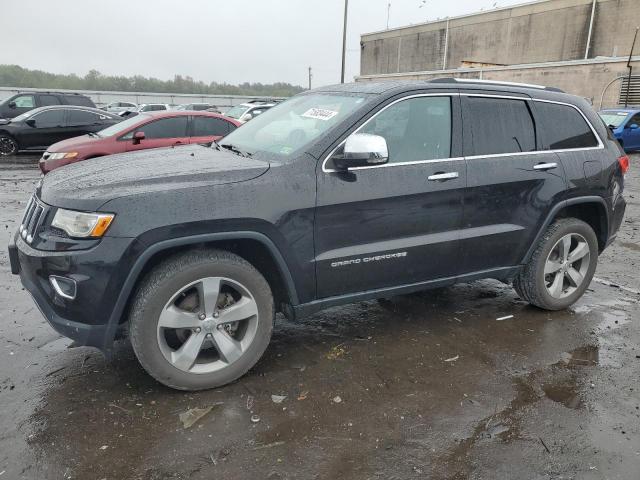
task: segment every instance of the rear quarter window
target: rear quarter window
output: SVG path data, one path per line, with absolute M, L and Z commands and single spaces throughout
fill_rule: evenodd
M 590 126 L 580 112 L 575 108 L 567 105 L 536 101 L 535 106 L 539 129 L 542 135 L 543 148 L 553 150 L 583 148 L 597 147 L 599 143 Z

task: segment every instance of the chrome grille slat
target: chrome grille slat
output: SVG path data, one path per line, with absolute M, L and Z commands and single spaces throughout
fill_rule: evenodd
M 28 205 L 19 230 L 22 237 L 27 243 L 31 243 L 35 237 L 38 229 L 44 220 L 48 209 L 45 205 L 38 201 L 34 194 L 31 198 Z

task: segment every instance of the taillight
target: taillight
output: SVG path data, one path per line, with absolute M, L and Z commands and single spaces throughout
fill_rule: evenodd
M 630 164 L 629 156 L 625 155 L 620 157 L 619 156 L 618 161 L 622 172 L 624 175 L 628 171 Z

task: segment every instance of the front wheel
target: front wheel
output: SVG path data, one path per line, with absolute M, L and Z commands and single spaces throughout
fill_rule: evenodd
M 533 305 L 548 310 L 561 310 L 575 303 L 584 293 L 591 281 L 597 265 L 598 243 L 594 231 L 586 222 L 573 218 L 558 219 L 547 229 L 533 255 L 515 279 L 513 286 L 520 297 Z
M 200 390 L 224 385 L 242 376 L 260 359 L 270 341 L 274 316 L 274 303 L 269 285 L 259 272 L 242 258 L 228 252 L 212 250 L 192 252 L 175 256 L 162 263 L 149 273 L 136 293 L 130 315 L 130 339 L 137 357 L 147 372 L 164 385 L 181 390 Z
M 4 156 L 13 155 L 18 152 L 18 145 L 14 138 L 8 135 L 0 134 L 0 156 Z

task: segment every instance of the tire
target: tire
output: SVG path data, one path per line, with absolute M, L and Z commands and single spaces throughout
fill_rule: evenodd
M 589 286 L 597 266 L 598 244 L 595 232 L 587 223 L 575 218 L 558 219 L 548 227 L 531 257 L 514 280 L 513 286 L 519 296 L 530 304 L 546 310 L 559 310 L 567 308 L 578 300 Z M 583 256 L 578 258 L 587 248 L 588 252 Z M 569 252 L 564 261 L 564 250 Z M 568 250 L 565 241 L 570 238 Z M 578 283 L 575 279 L 582 279 Z M 574 262 L 569 261 L 576 258 Z
M 239 256 L 221 250 L 190 251 L 170 257 L 152 269 L 145 277 L 135 294 L 129 314 L 129 334 L 134 351 L 142 367 L 160 383 L 178 390 L 201 390 L 225 385 L 244 375 L 262 356 L 270 341 L 275 313 L 272 292 L 264 277 L 250 264 Z M 246 314 L 250 311 L 249 319 L 228 323 L 223 321 Z M 193 358 L 186 353 L 192 353 L 198 344 L 202 345 Z
M 0 156 L 4 156 L 15 155 L 18 151 L 19 148 L 17 143 L 14 138 L 9 135 L 5 134 L 0 134 Z

